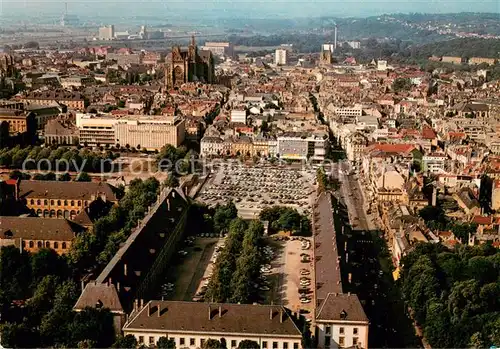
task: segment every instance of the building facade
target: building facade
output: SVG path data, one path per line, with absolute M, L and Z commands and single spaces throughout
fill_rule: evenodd
M 122 120 L 118 121 L 115 126 L 115 136 L 116 142 L 124 146 L 128 145 L 134 147 L 150 151 L 159 150 L 164 146 L 168 144 L 177 147 L 181 145 L 185 138 L 185 120 L 177 117 L 175 118 L 170 118 L 154 119 Z
M 134 310 L 123 328 L 124 335 L 134 335 L 139 345 L 155 345 L 161 336 L 174 340 L 176 347 L 194 349 L 203 348 L 204 343 L 209 339 L 225 339 L 227 348 L 236 349 L 242 340 L 256 341 L 261 349 L 302 349 L 301 343 L 302 335 L 295 322 L 294 318 L 288 309 L 281 306 L 265 305 L 233 304 L 211 304 L 196 302 L 164 301 L 152 301 Z
M 318 344 L 318 348 L 329 348 L 333 349 L 342 348 L 368 348 L 368 342 L 369 322 L 367 317 L 357 296 L 350 294 L 341 294 L 329 293 L 327 297 L 317 311 L 316 320 L 316 337 Z
M 88 206 L 94 201 L 99 198 L 106 202 L 110 202 L 117 203 L 118 201 L 111 186 L 105 183 L 85 182 L 40 181 L 20 181 L 18 188 L 18 193 L 17 198 L 25 203 L 28 208 L 39 217 L 49 218 L 72 219 Z
M 193 37 L 187 51 L 182 51 L 180 47 L 178 46 L 172 48 L 172 52 L 167 57 L 167 66 L 165 74 L 165 85 L 167 89 L 182 85 L 183 83 L 201 81 L 199 82 L 213 83 L 215 78 L 215 65 L 211 51 L 198 50 Z
M 115 32 L 114 25 L 107 25 L 109 26 L 100 27 L 99 30 L 99 36 L 98 34 L 99 40 L 113 40 L 115 36 Z
M 234 55 L 234 46 L 229 42 L 206 42 L 204 46 L 200 49 L 212 52 L 213 55 L 221 57 L 233 57 Z
M 278 65 L 286 65 L 287 63 L 287 53 L 288 53 L 286 49 L 276 49 L 275 52 L 275 64 Z
M 59 254 L 63 254 L 67 252 L 71 246 L 72 241 L 76 234 L 75 226 L 70 224 L 66 219 L 56 220 L 48 218 L 32 217 L 15 217 L 3 216 L 0 228 L 0 246 L 4 246 L 13 245 L 17 247 L 21 247 L 25 250 L 34 253 L 43 248 L 47 248 L 55 250 Z

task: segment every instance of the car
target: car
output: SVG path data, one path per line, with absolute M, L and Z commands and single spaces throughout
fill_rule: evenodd
M 178 251 L 178 254 L 182 256 L 185 256 L 189 253 L 185 252 L 187 251 L 182 250 Z
M 300 281 L 310 281 L 310 278 L 308 277 L 302 277 L 301 276 Z
M 301 270 L 300 273 L 301 276 L 310 275 L 310 271 L 308 270 Z
M 308 298 L 301 298 L 300 301 L 302 304 L 306 304 L 311 302 L 312 301 Z
M 271 289 L 267 286 L 264 285 L 260 287 L 259 286 L 259 290 L 264 291 L 268 291 Z

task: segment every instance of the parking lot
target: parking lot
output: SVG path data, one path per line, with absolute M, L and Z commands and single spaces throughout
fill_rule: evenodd
M 165 277 L 165 282 L 162 284 L 159 296 L 168 300 L 176 300 L 191 301 L 198 291 L 204 277 L 206 273 L 210 271 L 210 261 L 216 248 L 224 240 L 217 238 L 197 238 L 191 240 L 194 241 L 184 248 L 180 254 L 178 251 L 178 262 L 173 264 Z
M 251 167 L 245 166 L 239 166 L 235 168 L 221 167 L 214 173 L 201 190 L 198 199 L 211 206 L 230 200 L 234 202 L 241 217 L 245 219 L 255 219 L 263 208 L 276 205 L 292 207 L 297 209 L 300 213 L 310 214 L 315 192 L 314 186 L 315 174 L 314 169 L 304 170 L 264 165 L 256 165 Z
M 272 267 L 271 271 L 268 273 L 267 278 L 270 289 L 266 297 L 266 304 L 282 304 L 293 311 L 301 312 L 307 317 L 312 316 L 312 311 L 314 307 L 314 292 L 313 294 L 314 280 L 311 238 L 291 238 L 287 240 L 277 241 L 271 240 L 269 243 L 273 248 L 275 258 L 270 263 Z

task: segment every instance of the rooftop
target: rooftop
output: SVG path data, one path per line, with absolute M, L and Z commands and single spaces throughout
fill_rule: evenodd
M 301 338 L 301 333 L 285 308 L 281 306 L 269 305 L 229 304 L 171 301 L 150 301 L 124 326 L 124 330 L 150 330 L 200 332 L 250 334 L 275 336 L 277 335 Z
M 100 182 L 74 182 L 52 181 L 44 181 L 26 180 L 20 182 L 19 196 L 20 198 L 29 199 L 48 199 L 71 200 L 85 200 L 92 201 L 101 195 L 106 195 L 106 200 L 113 201 L 118 201 L 112 188 L 109 184 Z

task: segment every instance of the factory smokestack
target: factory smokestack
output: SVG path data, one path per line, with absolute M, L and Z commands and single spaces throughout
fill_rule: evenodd
M 335 51 L 337 47 L 337 40 L 338 28 L 336 24 L 335 23 L 334 36 L 334 47 Z

